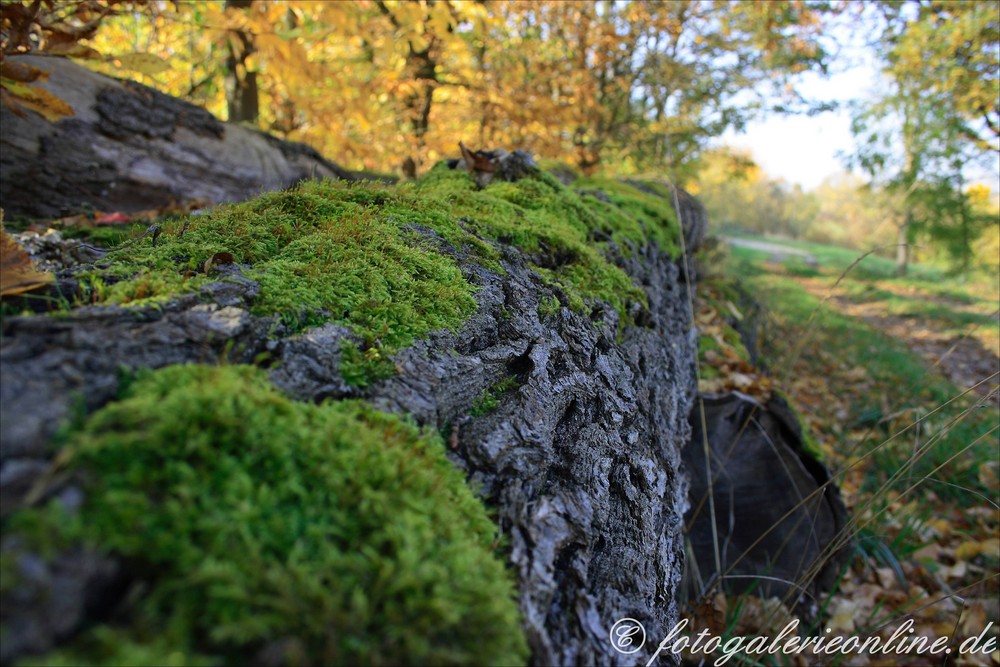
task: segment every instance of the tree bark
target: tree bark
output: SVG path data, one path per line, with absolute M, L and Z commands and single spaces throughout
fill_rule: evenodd
M 52 124 L 31 111 L 22 117 L 0 104 L 0 203 L 8 215 L 50 219 L 90 209 L 127 212 L 159 208 L 194 200 L 209 204 L 247 199 L 263 191 L 287 188 L 303 179 L 331 177 L 353 180 L 366 176 L 347 171 L 304 144 L 287 142 L 243 126 L 222 123 L 203 109 L 135 83 L 117 80 L 91 71 L 67 59 L 39 56 L 10 57 L 49 72 L 49 80 L 40 85 L 72 106 L 75 114 Z
M 227 42 L 227 54 L 225 72 L 225 88 L 227 100 L 228 121 L 234 123 L 245 122 L 256 126 L 259 116 L 259 97 L 256 72 L 247 71 L 246 60 L 255 50 L 253 35 L 243 30 L 234 30 L 229 32 Z M 226 0 L 225 8 L 246 9 L 252 7 L 252 0 Z
M 905 220 L 898 228 L 897 243 L 896 266 L 896 273 L 899 277 L 907 275 L 910 251 L 909 242 L 909 230 L 912 220 L 911 214 L 907 212 Z

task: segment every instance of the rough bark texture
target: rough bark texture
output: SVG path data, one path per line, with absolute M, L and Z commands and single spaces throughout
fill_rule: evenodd
M 51 73 L 49 80 L 41 85 L 71 105 L 76 114 L 53 124 L 31 111 L 22 118 L 0 104 L 0 194 L 7 216 L 56 217 L 76 212 L 86 207 L 121 212 L 159 208 L 196 199 L 211 204 L 245 199 L 266 190 L 282 189 L 308 177 L 363 178 L 327 160 L 311 147 L 275 138 L 240 125 L 221 123 L 205 110 L 136 83 L 121 81 L 92 72 L 68 59 L 39 56 L 11 57 Z
M 451 456 L 483 490 L 511 544 L 510 562 L 518 576 L 525 625 L 536 664 L 637 664 L 641 659 L 613 652 L 607 635 L 612 622 L 626 615 L 644 622 L 649 636 L 664 636 L 676 620 L 675 592 L 682 568 L 681 518 L 686 488 L 680 468 L 680 451 L 689 433 L 687 418 L 694 386 L 694 342 L 676 264 L 654 248 L 640 249 L 624 266 L 649 295 L 650 317 L 645 327 L 627 327 L 619 338 L 617 313 L 609 308 L 584 316 L 563 308 L 557 316 L 539 320 L 538 301 L 551 292 L 517 249 L 505 248 L 504 275 L 468 262 L 462 252 L 437 239 L 441 251 L 457 257 L 467 278 L 478 286 L 479 310 L 457 334 L 437 333 L 396 355 L 399 375 L 361 391 L 347 386 L 338 374 L 339 350 L 349 331 L 330 324 L 285 338 L 271 320 L 248 313 L 258 285 L 240 276 L 239 267 L 226 267 L 226 281 L 157 309 L 83 307 L 64 317 L 16 317 L 4 319 L 0 366 L 3 378 L 0 486 L 8 513 L 24 502 L 27 490 L 34 488 L 34 499 L 81 492 L 73 481 L 50 477 L 51 435 L 79 401 L 90 411 L 114 398 L 121 368 L 158 367 L 181 362 L 249 361 L 268 350 L 277 362 L 271 378 L 278 386 L 303 399 L 358 396 L 386 410 L 405 412 L 450 434 Z M 33 572 L 30 582 L 4 595 L 3 624 L 14 640 L 3 642 L 3 663 L 24 652 L 42 652 L 68 637 L 91 617 L 95 599 L 110 608 L 121 588 L 117 573 L 123 564 L 87 553 L 46 567 L 35 555 L 18 551 L 17 535 L 7 535 L 3 547 L 18 554 L 18 567 Z M 513 373 L 522 385 L 504 396 L 498 408 L 485 416 L 470 417 L 471 405 L 497 381 Z M 63 600 L 57 607 L 42 601 Z

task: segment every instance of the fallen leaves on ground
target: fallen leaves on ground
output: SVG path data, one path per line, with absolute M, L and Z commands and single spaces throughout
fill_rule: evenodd
M 36 270 L 27 252 L 16 243 L 5 231 L 0 228 L 0 296 L 16 296 L 43 287 L 53 281 L 53 275 Z

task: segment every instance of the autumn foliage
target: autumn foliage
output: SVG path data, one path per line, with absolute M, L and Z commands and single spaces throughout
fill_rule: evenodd
M 736 98 L 769 82 L 780 92 L 790 75 L 822 65 L 824 55 L 818 44 L 821 10 L 799 1 L 714 3 L 591 2 L 460 2 L 451 0 L 327 2 L 242 0 L 184 2 L 96 0 L 81 2 L 24 0 L 3 4 L 4 54 L 32 51 L 74 56 L 105 72 L 134 79 L 200 104 L 228 119 L 249 122 L 290 139 L 304 141 L 350 167 L 415 174 L 453 150 L 459 137 L 477 146 L 516 145 L 543 157 L 571 158 L 586 172 L 609 165 L 626 172 L 678 163 L 698 153 L 709 137 L 744 122 L 759 106 Z M 23 97 L 23 81 L 5 75 L 4 90 Z

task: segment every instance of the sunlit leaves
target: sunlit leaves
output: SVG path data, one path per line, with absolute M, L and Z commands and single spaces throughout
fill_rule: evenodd
M 135 74 L 140 81 L 188 98 L 221 115 L 225 107 L 221 86 L 226 34 L 237 29 L 252 37 L 255 50 L 245 61 L 248 70 L 256 72 L 260 93 L 260 124 L 292 139 L 308 142 L 345 165 L 392 171 L 407 157 L 422 166 L 453 151 L 458 139 L 479 146 L 521 146 L 543 156 L 571 159 L 588 169 L 609 167 L 620 172 L 664 167 L 668 151 L 675 166 L 697 153 L 711 135 L 742 124 L 757 107 L 736 95 L 768 80 L 784 81 L 787 75 L 816 66 L 822 59 L 816 40 L 823 8 L 796 1 L 770 3 L 532 2 L 473 2 L 369 0 L 355 2 L 257 1 L 247 8 L 227 9 L 224 3 L 203 1 L 179 3 L 151 2 L 141 10 L 110 17 L 88 45 L 111 56 L 140 52 L 157 56 L 172 67 L 156 72 L 141 67 Z
M 981 147 L 994 150 L 1000 149 L 1000 72 L 997 67 L 997 55 L 1000 48 L 1000 16 L 992 2 L 918 4 L 912 18 L 905 22 L 901 19 L 889 26 L 887 32 L 889 72 L 898 79 L 909 79 L 921 88 L 947 95 L 949 105 L 971 124 L 967 131 L 967 138 Z

